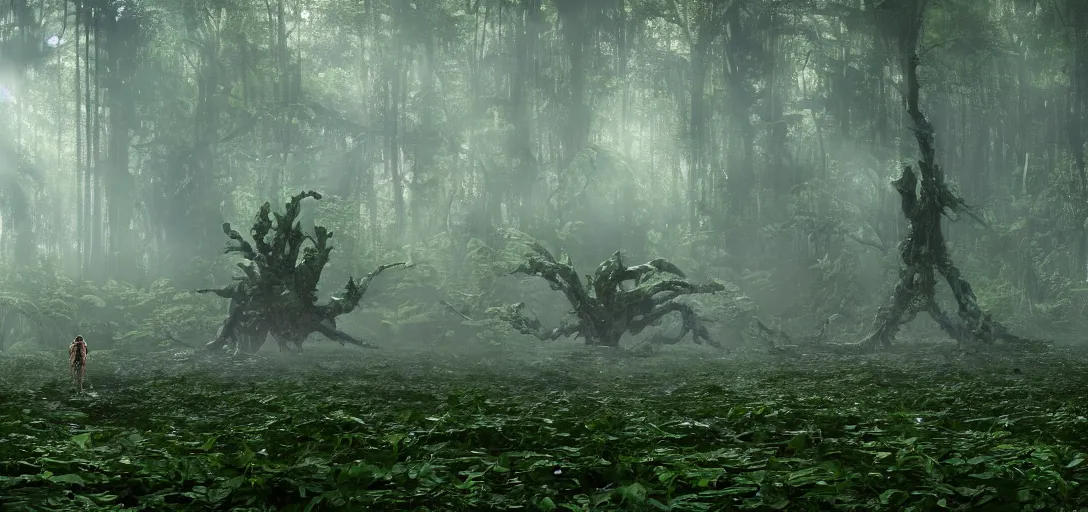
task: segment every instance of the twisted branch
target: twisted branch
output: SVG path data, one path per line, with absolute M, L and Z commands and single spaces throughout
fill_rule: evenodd
M 522 333 L 532 335 L 542 340 L 553 340 L 561 337 L 582 336 L 589 345 L 617 346 L 623 333 L 637 334 L 650 325 L 658 325 L 663 317 L 671 313 L 680 313 L 683 323 L 682 332 L 676 338 L 665 338 L 668 343 L 677 343 L 690 332 L 695 342 L 717 346 L 690 306 L 676 301 L 681 296 L 698 293 L 714 293 L 726 289 L 721 283 L 694 284 L 686 280 L 682 271 L 669 261 L 660 259 L 629 267 L 624 264 L 618 251 L 599 265 L 593 275 L 587 276 L 587 283 L 583 284 L 569 258 L 561 262 L 536 240 L 528 239 L 524 242 L 530 250 L 526 260 L 512 272 L 541 277 L 547 281 L 553 290 L 562 291 L 570 304 L 575 321 L 549 330 L 544 328 L 537 318 L 524 315 L 524 302 L 488 310 Z M 633 288 L 624 288 L 627 282 L 633 282 Z

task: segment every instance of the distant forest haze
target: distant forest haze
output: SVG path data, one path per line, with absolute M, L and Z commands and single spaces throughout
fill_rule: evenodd
M 901 243 L 908 230 L 893 181 L 922 158 L 908 107 L 904 45 L 917 49 L 921 109 L 932 126 L 936 164 L 972 215 L 950 213 L 942 226 L 953 259 L 978 296 L 978 306 L 1023 331 L 1053 339 L 1074 336 L 1088 301 L 1088 1 L 1073 0 L 0 0 L 0 350 L 36 338 L 59 348 L 77 332 L 110 346 L 214 339 L 226 312 L 224 301 L 192 292 L 231 283 L 239 258 L 225 253 L 224 222 L 247 229 L 265 201 L 278 213 L 300 191 L 318 191 L 323 199 L 304 203 L 297 220 L 305 233 L 323 225 L 335 234 L 320 287 L 323 298 L 385 263 L 406 262 L 408 267 L 383 273 L 343 331 L 400 339 L 499 339 L 517 334 L 507 324 L 483 322 L 503 303 L 525 302 L 548 325 L 570 306 L 539 282 L 508 276 L 524 255 L 511 256 L 510 231 L 526 234 L 585 275 L 620 250 L 627 265 L 665 258 L 696 281 L 715 281 L 716 295 L 692 300 L 722 344 L 740 343 L 737 325 L 757 312 L 765 324 L 808 331 L 819 324 L 842 335 L 864 335 L 898 279 Z

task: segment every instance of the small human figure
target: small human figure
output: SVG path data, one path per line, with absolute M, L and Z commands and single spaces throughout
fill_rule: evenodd
M 69 367 L 73 385 L 77 387 L 78 391 L 82 392 L 85 373 L 88 348 L 86 343 L 81 335 L 77 335 L 73 341 L 69 348 Z

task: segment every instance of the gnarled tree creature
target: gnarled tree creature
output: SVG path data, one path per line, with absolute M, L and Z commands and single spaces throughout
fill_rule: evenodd
M 317 332 L 332 340 L 368 348 L 373 346 L 336 328 L 335 317 L 351 312 L 358 304 L 374 277 L 389 268 L 404 265 L 400 263 L 382 265 L 358 282 L 350 277 L 341 297 L 335 297 L 325 304 L 317 304 L 317 288 L 323 268 L 328 263 L 332 248 L 328 243 L 333 234 L 324 227 L 315 225 L 313 235 L 305 233 L 297 221 L 303 199 L 312 198 L 320 200 L 322 196 L 313 190 L 292 196 L 284 214 L 272 212 L 267 201 L 259 211 L 250 232 L 253 239 L 252 245 L 227 223 L 223 223 L 223 231 L 232 240 L 225 252 L 239 254 L 248 261 L 237 264 L 244 274 L 234 277 L 234 284 L 218 289 L 197 290 L 202 293 L 213 293 L 230 300 L 229 313 L 216 339 L 207 344 L 207 348 L 222 348 L 233 342 L 241 350 L 252 353 L 260 349 L 269 334 L 276 339 L 281 350 L 291 350 L 290 343 L 300 348 L 303 341 L 312 333 Z
M 553 290 L 562 291 L 570 304 L 575 320 L 550 330 L 543 329 L 539 320 L 523 315 L 523 303 L 492 309 L 521 333 L 533 335 L 545 341 L 567 336 L 583 337 L 587 345 L 617 347 L 624 332 L 638 334 L 650 325 L 656 325 L 666 315 L 675 312 L 682 316 L 683 328 L 676 337 L 655 337 L 658 342 L 667 344 L 678 343 L 690 332 L 695 342 L 719 346 L 711 337 L 690 306 L 675 300 L 684 295 L 716 292 L 725 289 L 721 283 L 692 284 L 676 266 L 664 259 L 658 259 L 632 267 L 625 266 L 618 251 L 598 266 L 594 274 L 583 284 L 568 256 L 562 263 L 537 241 L 528 239 L 527 244 L 531 251 L 526 262 L 511 272 L 543 277 Z M 521 236 L 508 230 L 507 235 Z
M 918 56 L 917 51 L 925 5 L 925 0 L 913 0 L 885 7 L 879 14 L 897 31 L 895 35 L 901 50 L 901 63 L 906 86 L 905 105 L 921 155 L 917 173 L 909 166 L 905 167 L 900 177 L 891 183 L 901 198 L 901 209 L 909 224 L 908 234 L 899 247 L 902 263 L 897 284 L 889 301 L 878 309 L 874 331 L 860 342 L 838 345 L 867 351 L 890 344 L 901 327 L 920 313 L 928 313 L 946 333 L 960 344 L 967 342 L 990 344 L 997 340 L 1015 343 L 1039 343 L 1015 335 L 988 313 L 982 311 L 971 287 L 951 260 L 941 227 L 942 216 L 965 215 L 981 222 L 968 208 L 964 200 L 956 195 L 945 183 L 943 169 L 935 162 L 934 129 L 919 108 Z M 958 305 L 958 320 L 951 318 L 942 309 L 934 297 L 939 273 L 948 284 Z M 776 331 L 760 324 L 756 327 L 768 340 Z
M 1031 341 L 1013 334 L 990 314 L 982 311 L 970 285 L 952 261 L 941 228 L 942 216 L 953 214 L 965 215 L 981 222 L 968 208 L 964 200 L 951 191 L 945 182 L 943 170 L 935 161 L 934 129 L 919 108 L 918 54 L 917 49 L 921 32 L 925 2 L 916 0 L 900 7 L 910 11 L 902 13 L 898 38 L 901 50 L 902 66 L 907 88 L 905 104 L 921 155 L 917 173 L 909 166 L 905 167 L 900 177 L 892 183 L 901 198 L 901 208 L 910 225 L 906 239 L 900 245 L 901 267 L 898 282 L 889 301 L 878 310 L 874 331 L 859 344 L 869 350 L 877 345 L 889 346 L 900 327 L 922 311 L 928 313 L 948 335 L 959 343 L 978 342 L 989 344 L 997 340 L 1019 343 Z M 943 276 L 954 295 L 958 308 L 958 321 L 949 318 L 934 299 L 938 273 Z

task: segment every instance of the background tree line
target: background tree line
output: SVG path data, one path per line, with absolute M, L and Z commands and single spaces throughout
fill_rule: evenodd
M 307 218 L 318 218 L 337 233 L 329 281 L 363 273 L 383 258 L 408 255 L 420 269 L 398 285 L 380 315 L 392 330 L 439 306 L 407 301 L 433 289 L 477 310 L 507 287 L 494 271 L 502 262 L 499 228 L 519 228 L 591 266 L 620 248 L 639 261 L 663 255 L 696 272 L 729 281 L 771 314 L 807 323 L 834 313 L 862 312 L 856 324 L 863 325 L 895 269 L 895 245 L 904 229 L 889 181 L 917 156 L 903 104 L 890 0 L 260 0 L 13 0 L 0 3 L 0 264 L 10 302 L 35 298 L 39 308 L 52 288 L 61 303 L 89 296 L 125 306 L 130 322 L 177 307 L 214 308 L 156 281 L 166 278 L 185 290 L 228 278 L 220 224 L 246 222 L 264 200 L 280 204 L 300 189 L 318 189 L 328 196 Z M 923 105 L 937 131 L 937 158 L 962 194 L 988 221 L 989 229 L 951 221 L 950 239 L 989 307 L 1053 328 L 1066 325 L 1088 305 L 1088 163 L 1088 3 L 1078 0 L 930 0 L 922 49 Z M 150 296 L 162 304 L 145 312 Z

